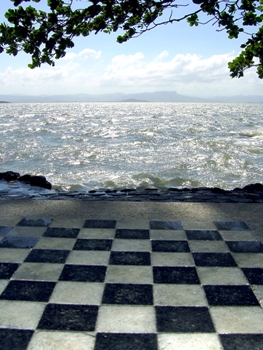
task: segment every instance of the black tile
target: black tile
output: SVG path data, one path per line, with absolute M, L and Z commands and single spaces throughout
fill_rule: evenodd
M 263 268 L 242 268 L 243 272 L 248 280 L 250 284 L 254 284 L 263 285 Z
M 218 231 L 214 230 L 185 230 L 186 235 L 189 240 L 222 240 L 222 238 Z
M 192 253 L 196 266 L 213 266 L 232 267 L 237 266 L 231 254 L 229 253 Z
M 262 350 L 263 348 L 263 334 L 220 334 L 219 336 L 224 350 Z
M 187 241 L 182 241 L 162 240 L 152 240 L 151 243 L 153 252 L 190 252 L 189 246 Z
M 258 253 L 263 252 L 263 244 L 259 241 L 227 241 L 226 243 L 231 251 L 233 252 L 242 253 Z
M 59 330 L 82 331 L 94 331 L 98 313 L 98 306 L 80 305 L 54 304 L 48 304 L 45 308 L 44 312 L 38 325 L 38 329 Z
M 48 218 L 24 218 L 16 225 L 19 226 L 26 226 L 35 227 L 33 226 L 42 227 L 46 227 L 51 224 L 52 220 Z
M 0 329 L 0 349 L 3 350 L 26 350 L 33 334 L 35 332 L 32 330 L 8 329 Z
M 19 266 L 19 264 L 13 263 L 0 263 L 0 279 L 10 279 L 13 274 L 17 269 Z
M 106 271 L 107 266 L 100 266 L 74 265 L 65 265 L 61 274 L 58 280 L 67 281 L 88 282 L 104 282 Z
M 195 332 L 206 333 L 215 332 L 215 330 L 207 307 L 182 307 L 160 306 L 155 306 L 156 312 L 157 332 L 173 332 L 180 333 Z
M 0 226 L 0 237 L 3 236 L 4 236 L 14 227 L 10 226 Z
M 260 306 L 253 292 L 249 286 L 245 285 L 207 285 L 202 288 L 204 288 L 209 305 L 216 306 Z
M 81 229 L 73 228 L 64 228 L 48 227 L 44 233 L 43 236 L 46 237 L 52 237 L 71 238 L 75 238 L 77 237 L 80 230 Z
M 52 293 L 56 283 L 54 282 L 27 281 L 20 281 L 17 280 L 9 282 L 9 283 L 3 293 L 1 294 L 0 299 L 11 300 L 37 301 L 42 302 L 47 302 L 49 299 Z
M 115 228 L 116 224 L 116 220 L 86 220 L 83 227 L 86 228 Z
M 154 283 L 178 284 L 199 284 L 200 282 L 195 267 L 179 267 L 159 266 L 153 266 L 153 271 Z
M 32 262 L 51 263 L 65 263 L 68 256 L 70 252 L 69 250 L 61 250 L 41 249 L 33 249 L 29 254 L 25 260 L 25 262 Z
M 158 350 L 157 335 L 149 333 L 143 334 L 136 334 L 128 333 L 130 334 L 120 333 L 97 333 L 96 337 L 96 341 L 94 350 L 136 350 Z
M 150 229 L 154 229 L 154 230 L 158 229 L 167 230 L 183 230 L 183 228 L 180 222 L 178 221 L 150 221 Z
M 145 229 L 117 229 L 115 234 L 115 238 L 126 239 L 149 239 L 150 237 L 149 230 Z
M 109 264 L 116 265 L 151 265 L 150 254 L 149 252 L 122 252 L 115 251 L 111 252 Z
M 215 224 L 218 230 L 239 230 L 237 231 L 244 230 L 249 230 L 249 228 L 246 223 L 239 221 L 217 221 L 219 222 L 215 222 Z
M 34 247 L 38 240 L 38 238 L 36 237 L 22 237 L 10 236 L 6 236 L 0 243 L 0 247 L 5 248 L 30 248 Z
M 112 240 L 106 239 L 77 239 L 73 249 L 76 250 L 92 250 L 109 251 L 111 250 L 112 242 Z
M 117 284 L 111 283 L 105 285 L 102 301 L 103 304 L 119 304 L 140 305 L 153 305 L 153 294 L 152 285 L 140 284 Z

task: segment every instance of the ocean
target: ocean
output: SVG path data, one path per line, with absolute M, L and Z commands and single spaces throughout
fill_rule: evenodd
M 263 177 L 263 104 L 180 103 L 137 103 L 131 102 L 101 103 L 75 103 L 20 103 L 0 104 L 0 173 L 10 170 L 25 174 L 44 175 L 52 184 L 55 189 L 66 190 L 80 190 L 136 188 L 156 187 L 160 189 L 192 187 L 219 187 L 225 189 L 231 189 L 262 181 Z

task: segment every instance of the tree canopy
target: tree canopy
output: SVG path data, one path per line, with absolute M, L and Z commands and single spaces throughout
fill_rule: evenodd
M 74 0 L 10 0 L 12 6 L 5 14 L 6 21 L 0 24 L 0 53 L 4 52 L 16 56 L 19 51 L 23 51 L 31 56 L 32 61 L 29 65 L 30 68 L 40 67 L 44 62 L 50 65 L 55 65 L 54 59 L 62 58 L 68 49 L 74 47 L 74 38 L 80 36 L 87 36 L 92 33 L 103 32 L 107 33 L 118 32 L 117 41 L 121 43 L 140 35 L 161 25 L 171 24 L 185 20 L 192 26 L 210 23 L 216 26 L 218 31 L 225 31 L 230 39 L 238 38 L 241 33 L 246 34 L 245 42 L 241 46 L 241 52 L 229 65 L 231 77 L 242 77 L 246 69 L 256 67 L 259 78 L 263 79 L 263 0 L 191 0 L 187 1 L 182 0 L 90 0 L 85 2 L 85 6 L 78 9 L 73 4 Z M 47 10 L 39 10 L 33 3 L 39 3 L 45 1 Z M 189 11 L 189 4 L 193 5 L 193 11 Z

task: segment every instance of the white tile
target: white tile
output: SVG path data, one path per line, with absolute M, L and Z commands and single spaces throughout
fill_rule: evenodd
M 12 277 L 13 279 L 24 280 L 40 280 L 53 281 L 57 281 L 61 273 L 64 266 L 64 264 L 41 263 L 40 263 L 23 263 L 16 271 L 13 275 Z
M 237 264 L 241 267 L 259 267 L 263 268 L 263 253 L 232 253 L 233 256 Z
M 215 334 L 200 333 L 188 334 L 183 333 L 173 334 L 164 334 L 158 334 L 158 342 L 159 350 L 223 350 L 223 349 L 217 335 Z
M 223 239 L 227 241 L 243 241 L 241 240 L 248 241 L 252 241 L 257 240 L 252 231 L 227 231 L 223 230 L 225 231 L 219 231 Z
M 187 238 L 185 232 L 182 230 L 150 230 L 150 238 L 154 240 L 186 240 Z
M 32 237 L 37 237 L 42 236 L 46 229 L 46 227 L 22 227 L 16 226 L 18 227 L 14 227 L 8 234 L 8 236 L 15 236 Z
M 263 308 L 263 285 L 254 285 L 253 284 L 252 289 L 258 300 L 262 308 Z
M 73 282 L 58 282 L 55 287 L 50 299 L 50 302 L 54 303 L 71 304 L 79 304 L 96 305 L 100 305 L 104 288 L 104 283 L 95 283 Z
M 0 294 L 3 292 L 9 282 L 9 280 L 5 280 L 3 279 L 1 280 L 0 281 Z
M 79 233 L 78 238 L 97 239 L 113 239 L 115 235 L 115 229 L 102 229 L 86 228 L 82 228 Z
M 229 252 L 229 249 L 227 245 L 224 241 L 215 241 L 195 240 L 189 240 L 189 246 L 191 251 L 194 252 Z
M 202 288 L 198 285 L 180 285 L 172 284 L 174 285 L 164 284 L 157 284 L 159 285 L 154 285 L 153 289 L 154 295 L 154 305 L 169 306 L 169 305 L 174 306 L 207 306 L 207 301 Z
M 42 237 L 37 243 L 34 247 L 34 249 L 54 249 L 71 250 L 73 247 L 76 241 L 76 239 L 66 238 L 60 238 L 46 237 Z
M 65 218 L 61 219 L 57 218 L 56 220 L 55 218 L 49 226 L 51 227 L 68 228 L 82 228 L 85 222 L 85 219 L 69 219 Z
M 5 328 L 31 329 L 36 329 L 37 325 L 44 310 L 45 303 L 36 302 L 20 301 L 10 301 L 0 300 L 0 327 Z
M 25 249 L 7 248 L 1 248 L 0 251 L 0 262 L 5 262 L 22 263 L 31 251 L 30 249 Z
M 150 240 L 130 239 L 115 239 L 112 245 L 111 251 L 150 251 L 151 249 L 151 247 Z
M 77 250 L 71 252 L 66 262 L 68 264 L 78 264 L 83 265 L 81 264 L 90 265 L 107 265 L 109 261 L 110 252 L 106 251 L 77 251 Z
M 149 221 L 147 220 L 140 220 L 124 219 L 122 220 L 118 220 L 116 224 L 116 228 L 119 229 L 149 229 Z
M 19 216 L 20 217 L 14 217 L 16 216 L 12 214 L 12 217 L 8 216 L 10 217 L 2 217 L 1 220 L 1 226 L 15 226 L 21 221 L 23 217 Z M 12 207 L 12 204 L 11 205 Z
M 191 253 L 173 253 L 159 252 L 156 252 L 152 253 L 151 258 L 152 266 L 194 266 L 195 264 Z
M 217 332 L 222 333 L 263 333 L 263 309 L 259 307 L 235 307 L 211 307 L 210 312 Z
M 229 285 L 248 284 L 248 282 L 242 271 L 238 268 L 226 267 L 197 267 L 197 273 L 198 273 L 201 284 L 206 285 L 212 284 L 213 285 Z
M 100 306 L 97 323 L 97 332 L 138 333 L 149 333 L 156 332 L 156 328 L 155 313 L 154 308 L 149 306 Z
M 93 350 L 95 343 L 95 338 L 94 334 L 86 332 L 67 332 L 55 331 L 57 332 L 49 331 L 38 331 L 34 333 L 34 334 L 28 346 L 27 350 L 83 350 Z
M 152 268 L 151 266 L 134 266 L 128 265 L 130 266 L 116 265 L 109 265 L 107 269 L 106 278 L 105 277 L 105 282 L 112 283 L 134 283 L 149 284 L 153 283 Z

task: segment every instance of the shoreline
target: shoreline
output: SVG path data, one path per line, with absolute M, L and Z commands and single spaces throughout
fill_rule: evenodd
M 0 190 L 0 201 L 13 199 L 14 200 L 28 199 L 37 200 L 67 200 L 90 201 L 127 201 L 146 202 L 150 201 L 159 202 L 199 202 L 222 203 L 263 203 L 263 184 L 259 183 L 248 185 L 242 188 L 236 188 L 232 190 L 226 190 L 216 187 L 210 188 L 206 187 L 192 188 L 185 188 L 181 189 L 175 188 L 170 188 L 166 190 L 160 190 L 156 188 L 147 188 L 142 190 L 125 188 L 121 189 L 114 189 L 83 191 L 43 190 L 45 189 L 33 188 L 35 186 L 18 188 L 18 187 Z

